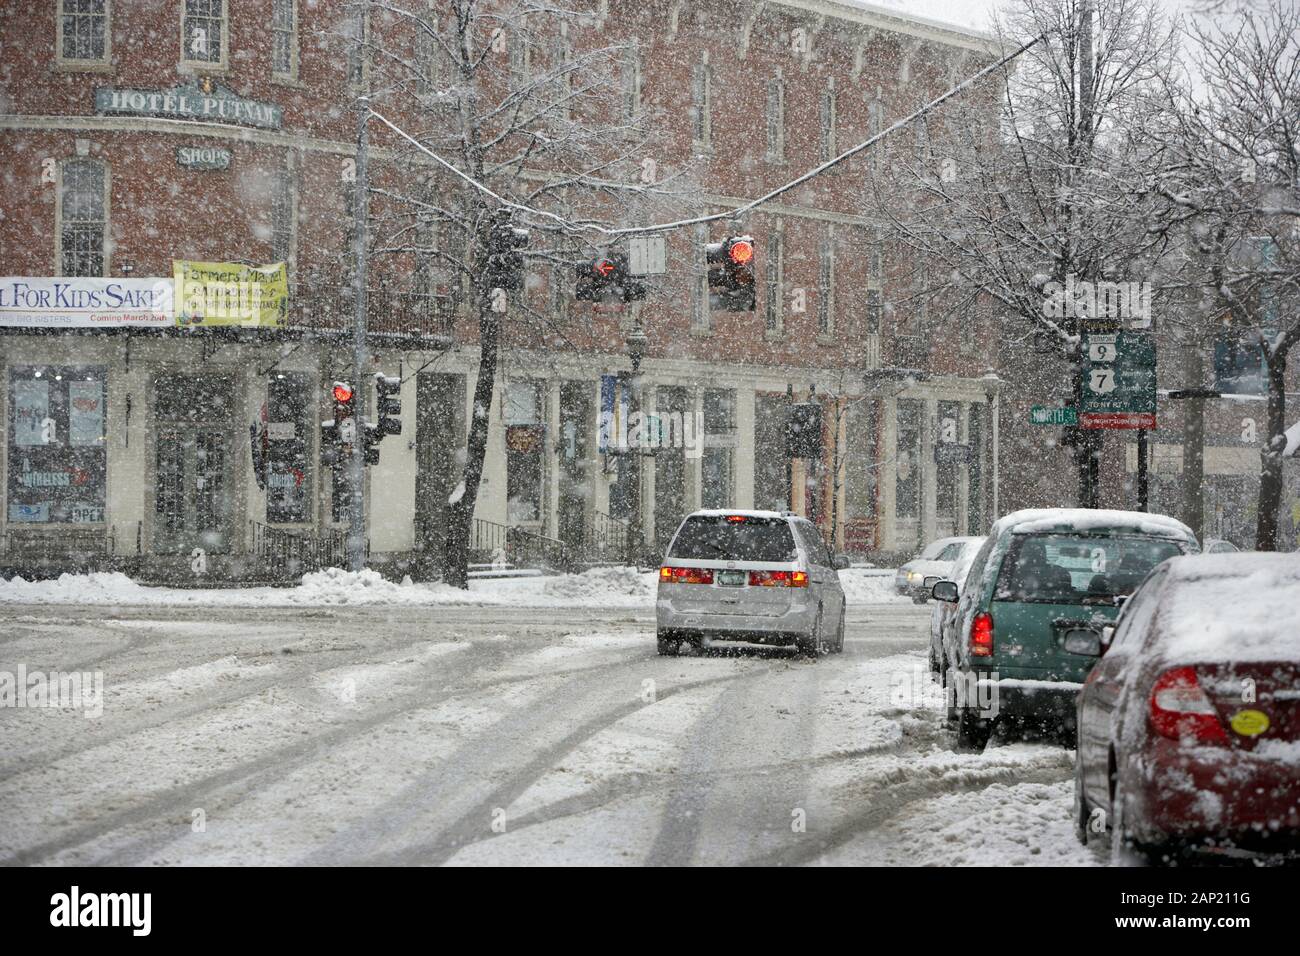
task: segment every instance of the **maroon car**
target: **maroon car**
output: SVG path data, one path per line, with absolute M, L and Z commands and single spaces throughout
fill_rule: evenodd
M 1076 825 L 1080 840 L 1098 839 L 1109 828 L 1115 861 L 1173 862 L 1206 854 L 1223 856 L 1292 855 L 1300 851 L 1300 555 L 1244 554 L 1175 557 L 1156 568 L 1130 600 L 1115 626 L 1100 633 L 1073 629 L 1064 636 L 1066 650 L 1104 655 L 1089 675 L 1077 702 Z

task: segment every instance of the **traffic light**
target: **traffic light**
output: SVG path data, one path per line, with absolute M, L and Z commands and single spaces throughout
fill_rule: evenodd
M 355 394 L 350 384 L 343 382 L 335 382 L 332 389 L 332 395 L 334 402 L 334 414 L 332 419 L 321 423 L 321 456 L 322 466 L 333 468 L 337 467 L 344 461 L 344 446 L 349 445 L 355 433 Z
M 611 254 L 578 264 L 575 295 L 578 300 L 597 301 L 619 301 L 628 302 L 644 299 L 646 295 L 645 285 L 630 275 L 627 256 L 623 254 Z
M 707 245 L 708 277 L 710 290 L 711 308 L 718 311 L 754 311 L 756 306 L 756 286 L 754 265 L 755 255 L 754 239 L 750 236 L 726 237 L 720 242 Z
M 398 417 L 402 410 L 399 395 L 401 382 L 401 378 L 386 376 L 382 373 L 376 373 L 375 377 L 377 394 L 376 411 L 380 438 L 389 435 L 401 435 L 402 423 Z
M 375 423 L 364 423 L 362 431 L 362 439 L 364 443 L 364 464 L 369 465 L 377 465 L 380 461 L 380 443 L 384 436 L 380 426 Z
M 493 224 L 489 239 L 487 274 L 489 288 L 499 288 L 507 290 L 517 290 L 523 288 L 523 257 L 520 250 L 528 246 L 530 238 L 530 230 L 512 226 L 508 214 L 499 214 Z

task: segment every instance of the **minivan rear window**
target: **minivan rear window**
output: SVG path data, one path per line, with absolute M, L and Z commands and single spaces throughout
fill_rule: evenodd
M 797 555 L 795 542 L 788 522 L 778 519 L 738 515 L 734 516 L 693 516 L 686 519 L 669 547 L 669 557 L 690 559 L 768 562 L 787 562 L 795 560 Z
M 1133 535 L 1123 536 L 1048 534 L 1015 534 L 1001 567 L 993 600 L 1026 603 L 1089 604 L 1113 604 L 1115 596 L 1131 594 L 1156 564 L 1183 552 L 1176 542 Z

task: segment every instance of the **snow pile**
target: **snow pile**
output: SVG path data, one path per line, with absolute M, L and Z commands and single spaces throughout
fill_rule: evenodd
M 292 597 L 292 602 L 311 605 L 344 605 L 386 603 L 400 604 L 411 603 L 412 589 L 408 584 L 396 584 L 385 579 L 378 573 L 369 569 L 353 572 L 338 568 L 331 568 L 303 575 L 299 587 L 284 592 Z
M 645 573 L 626 565 L 593 569 L 581 574 L 569 574 L 540 580 L 543 595 L 568 603 L 581 602 L 595 598 L 598 604 L 611 599 L 636 599 L 635 603 L 652 604 L 655 598 L 657 587 L 657 572 Z
M 851 605 L 893 603 L 911 603 L 911 599 L 897 593 L 894 587 L 894 569 L 882 570 L 854 568 L 839 571 L 840 582 L 844 591 L 847 603 Z
M 20 575 L 8 580 L 0 579 L 0 603 L 33 604 L 62 604 L 75 603 L 98 604 L 151 604 L 150 592 L 154 590 L 140 586 L 125 575 L 117 572 L 96 572 L 88 574 L 63 574 L 57 579 L 28 582 Z
M 0 604 L 63 605 L 79 604 L 106 605 L 272 607 L 324 606 L 491 606 L 612 608 L 652 610 L 657 591 L 657 571 L 640 571 L 631 567 L 616 566 L 592 569 L 583 573 L 528 577 L 472 579 L 468 591 L 437 583 L 392 582 L 371 569 L 355 572 L 334 568 L 306 574 L 295 588 L 170 588 L 141 586 L 120 573 L 64 575 L 55 580 L 29 582 L 19 577 L 0 581 Z M 893 571 L 855 568 L 839 572 L 849 604 L 877 604 L 909 601 L 893 591 Z

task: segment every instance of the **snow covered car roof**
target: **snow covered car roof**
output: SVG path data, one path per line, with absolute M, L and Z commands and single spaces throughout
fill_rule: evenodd
M 1177 662 L 1300 660 L 1300 554 L 1240 553 L 1175 557 L 1167 561 L 1168 578 L 1157 615 L 1157 626 L 1162 633 L 1158 653 Z
M 990 533 L 995 536 L 1008 532 L 1017 534 L 1059 532 L 1089 533 L 1099 531 L 1127 531 L 1158 537 L 1174 538 L 1195 543 L 1195 536 L 1189 527 L 1173 518 L 1163 515 L 1120 510 L 1059 508 L 1055 509 L 1028 509 L 1010 513 L 997 521 Z

